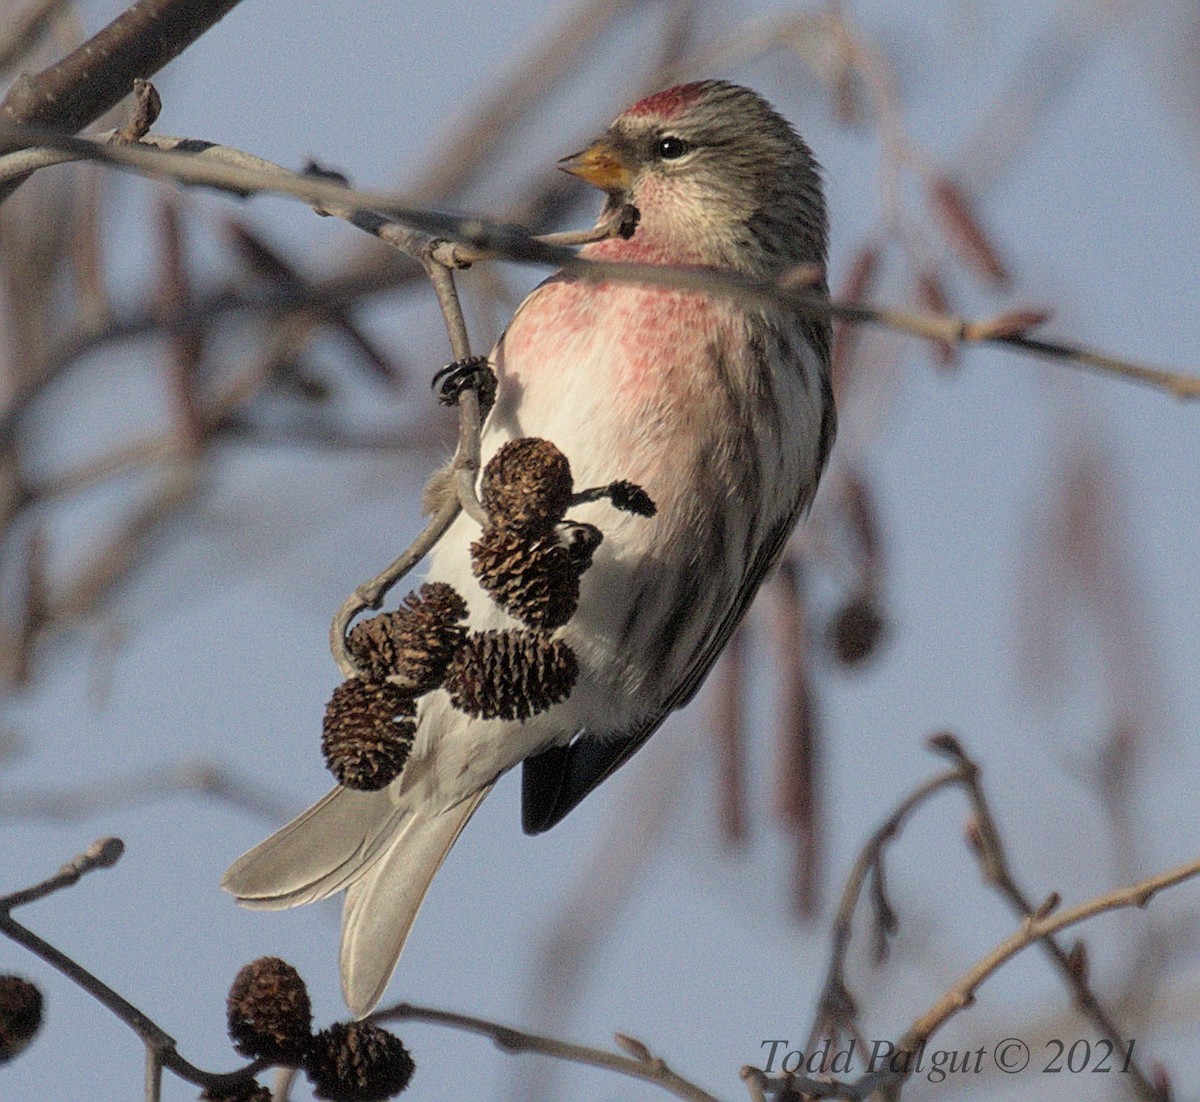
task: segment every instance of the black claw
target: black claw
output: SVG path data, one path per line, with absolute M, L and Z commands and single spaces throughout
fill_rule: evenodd
M 593 556 L 603 539 L 603 535 L 597 527 L 588 523 L 565 521 L 560 526 L 561 539 L 566 546 L 572 563 L 581 574 L 591 566 Z
M 632 204 L 625 204 L 621 211 L 621 216 L 618 228 L 618 235 L 625 240 L 632 238 L 640 221 L 640 210 Z
M 473 356 L 452 363 L 441 369 L 433 376 L 432 385 L 441 403 L 450 406 L 457 405 L 461 394 L 467 390 L 474 390 L 478 393 L 482 416 L 486 416 L 494 401 L 497 385 L 496 377 L 486 356 Z

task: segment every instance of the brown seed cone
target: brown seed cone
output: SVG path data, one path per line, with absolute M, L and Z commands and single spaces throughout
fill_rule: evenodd
M 253 1080 L 248 1080 L 236 1086 L 221 1088 L 209 1088 L 200 1097 L 202 1102 L 272 1102 L 273 1095 L 271 1090 Z
M 850 599 L 836 614 L 829 628 L 829 638 L 835 657 L 840 664 L 848 666 L 864 661 L 874 650 L 886 628 L 886 621 L 873 598 L 866 596 L 858 596 Z
M 473 633 L 451 663 L 444 683 L 454 706 L 467 714 L 487 719 L 524 720 L 547 709 L 568 696 L 577 678 L 578 664 L 574 653 L 564 641 L 551 639 L 543 634 L 518 629 Z
M 42 1020 L 43 999 L 39 989 L 32 983 L 18 976 L 8 974 L 0 976 L 0 1065 L 17 1056 L 29 1044 L 40 1028 Z
M 564 516 L 574 490 L 569 460 L 553 443 L 536 437 L 524 437 L 505 443 L 493 456 L 484 468 L 481 484 L 481 503 L 495 524 L 527 532 L 546 532 Z
M 303 980 L 292 966 L 279 958 L 262 957 L 243 967 L 231 985 L 227 1001 L 228 1032 L 238 1052 L 251 1059 L 261 1058 L 280 1065 L 300 1066 L 311 1039 L 311 1003 Z
M 569 547 L 562 545 L 554 532 L 533 537 L 500 525 L 492 525 L 470 546 L 473 570 L 481 585 L 497 603 L 517 619 L 531 627 L 550 630 L 566 623 L 578 607 L 580 574 L 590 562 L 590 555 L 584 564 L 577 562 Z
M 402 1092 L 408 1084 L 415 1068 L 414 1062 L 399 1037 L 369 1022 L 356 1021 L 335 1024 L 314 1036 L 304 1068 L 314 1088 L 315 1097 L 336 1102 L 373 1102 L 390 1098 Z
M 421 695 L 439 687 L 450 658 L 466 637 L 466 630 L 459 624 L 467 615 L 467 604 L 453 587 L 443 581 L 423 584 L 417 592 L 408 594 L 397 610 L 373 617 L 354 626 L 347 637 L 348 648 L 365 673 L 375 680 L 382 681 L 390 676 L 401 676 L 413 695 Z
M 326 707 L 322 744 L 327 766 L 343 786 L 362 791 L 375 791 L 383 788 L 399 775 L 406 761 L 414 739 L 416 706 L 412 694 L 382 681 L 351 678 L 339 684 Z

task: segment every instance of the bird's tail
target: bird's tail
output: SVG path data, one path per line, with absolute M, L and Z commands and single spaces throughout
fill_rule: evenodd
M 226 872 L 221 886 L 236 896 L 239 903 L 253 909 L 281 909 L 316 901 L 346 889 L 340 960 L 343 991 L 350 1010 L 361 1018 L 375 1006 L 387 985 L 432 878 L 479 803 L 491 786 L 437 815 L 395 803 L 387 791 L 367 793 L 338 788 L 273 835 L 238 859 Z

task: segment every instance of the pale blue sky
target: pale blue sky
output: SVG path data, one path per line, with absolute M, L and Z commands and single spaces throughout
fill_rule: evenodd
M 831 892 L 866 834 L 905 790 L 938 766 L 920 747 L 929 731 L 951 726 L 981 761 L 1019 873 L 1035 897 L 1057 887 L 1070 902 L 1114 884 L 1105 824 L 1079 779 L 1095 756 L 1106 717 L 1087 645 L 1051 707 L 1036 707 L 1018 688 L 1015 610 L 1021 535 L 1044 504 L 1059 441 L 1077 431 L 1100 443 L 1118 477 L 1135 582 L 1149 620 L 1162 719 L 1139 781 L 1138 872 L 1193 858 L 1200 761 L 1200 571 L 1200 409 L 1136 387 L 993 351 L 970 351 L 956 375 L 938 374 L 925 354 L 897 345 L 886 354 L 903 365 L 888 395 L 846 412 L 845 447 L 862 448 L 885 522 L 891 643 L 876 662 L 852 676 L 821 666 Z M 328 787 L 316 744 L 322 706 L 337 677 L 326 648 L 327 622 L 340 600 L 415 534 L 424 462 L 283 452 L 230 453 L 200 525 L 142 574 L 107 621 L 58 645 L 51 678 L 9 712 L 29 751 L 4 776 L 15 787 L 100 780 L 137 763 L 215 758 L 300 808 Z M 615 1030 L 631 1033 L 721 1097 L 744 1097 L 736 1069 L 760 1059 L 761 1040 L 806 1033 L 827 954 L 825 923 L 798 928 L 786 909 L 787 849 L 759 807 L 751 851 L 736 860 L 721 852 L 711 820 L 711 764 L 701 707 L 667 727 L 648 752 L 545 838 L 520 835 L 516 778 L 503 782 L 478 814 L 437 879 L 388 995 L 519 1023 L 534 1020 L 528 995 L 534 950 L 622 807 L 647 786 L 663 786 L 667 836 L 616 915 L 563 1036 L 603 1045 Z M 1152 29 L 1102 35 L 1020 156 L 1003 172 L 962 149 L 1057 6 L 1046 0 L 993 4 L 857 2 L 860 24 L 898 60 L 910 125 L 929 151 L 987 189 L 980 205 L 1018 275 L 1012 294 L 996 297 L 956 283 L 964 310 L 980 315 L 1014 302 L 1054 307 L 1052 334 L 1164 365 L 1200 370 L 1196 129 L 1186 130 L 1171 73 L 1173 3 L 1146 5 Z M 410 180 L 449 125 L 562 6 L 529 0 L 501 5 L 352 3 L 247 0 L 161 77 L 162 131 L 228 143 L 291 166 L 314 156 L 372 187 Z M 83 962 L 173 1033 L 188 1059 L 210 1069 L 236 1065 L 223 1031 L 224 995 L 239 966 L 260 954 L 283 955 L 308 979 L 320 1025 L 343 1013 L 336 978 L 337 912 L 331 905 L 270 916 L 239 911 L 216 888 L 223 867 L 264 833 L 264 823 L 212 803 L 181 797 L 68 825 L 5 822 L 5 888 L 38 880 L 101 833 L 120 834 L 128 848 L 121 865 L 21 914 L 30 926 Z M 856 968 L 871 1035 L 893 1036 L 1014 922 L 984 891 L 960 843 L 963 807 L 950 796 L 919 821 L 896 853 L 890 875 L 910 962 L 877 976 Z M 35 977 L 49 998 L 45 1036 L 0 1075 L 2 1100 L 140 1098 L 141 1047 L 124 1026 L 13 946 L 0 943 L 0 968 Z M 753 84 L 795 120 L 825 166 L 832 215 L 834 283 L 878 213 L 873 136 L 833 125 L 827 98 L 794 58 L 778 55 L 718 74 Z M 634 28 L 608 38 L 545 118 L 534 149 L 498 157 L 496 188 L 471 198 L 485 212 L 524 179 L 512 167 L 564 155 L 621 108 L 652 36 Z M 418 1062 L 410 1098 L 507 1097 L 516 1061 L 469 1037 L 417 1026 L 401 1030 Z M 1034 953 L 988 985 L 978 1007 L 947 1035 L 980 1044 L 1046 1027 L 1068 1002 Z M 355 230 L 278 199 L 239 205 L 204 196 L 202 210 L 244 214 L 302 263 L 355 244 Z M 381 342 L 434 369 L 447 358 L 435 313 L 380 301 L 366 315 Z M 1183 1084 L 1198 1071 L 1194 1019 L 1169 1011 L 1169 1025 L 1139 1032 L 1139 1055 L 1160 1055 Z M 1125 946 L 1146 915 L 1107 918 L 1091 933 L 1100 981 L 1126 978 Z M 114 247 L 132 287 L 144 252 L 139 212 L 154 189 L 139 184 L 124 197 Z M 600 1073 L 570 1071 L 562 1098 L 658 1098 L 654 1089 Z M 114 623 L 126 631 L 104 708 L 88 703 L 89 675 Z M 394 411 L 373 391 L 360 404 L 383 424 L 442 415 L 423 392 L 400 398 Z M 755 14 L 797 9 L 748 1 L 711 4 L 704 34 L 715 37 Z M 1151 919 L 1195 911 L 1195 888 L 1155 903 Z M 108 381 L 142 402 L 137 362 L 112 367 Z M 1098 1097 L 1096 1083 L 1054 1081 L 1055 1097 Z M 1007 1085 L 1003 1097 L 1046 1097 L 1034 1076 Z M 168 1076 L 165 1099 L 193 1099 L 196 1092 Z M 756 740 L 756 777 L 771 769 L 765 738 Z M 84 4 L 93 26 L 121 5 Z M 1060 5 L 1084 27 L 1092 3 Z M 1182 988 L 1195 1006 L 1195 954 Z M 752 695 L 766 700 L 771 674 L 762 673 Z M 79 437 L 98 430 L 77 408 Z M 540 274 L 510 273 L 520 287 Z

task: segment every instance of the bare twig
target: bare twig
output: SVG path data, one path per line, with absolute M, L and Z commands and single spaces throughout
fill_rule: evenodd
M 137 1008 L 72 959 L 12 918 L 11 911 L 76 883 L 85 873 L 115 865 L 125 849 L 119 838 L 102 838 L 64 866 L 53 876 L 35 886 L 0 897 L 0 932 L 53 966 L 120 1018 L 141 1038 L 148 1051 L 147 1084 L 151 1086 L 164 1067 L 186 1081 L 209 1089 L 231 1087 L 247 1081 L 268 1064 L 260 1060 L 238 1071 L 222 1074 L 202 1071 L 178 1054 L 175 1040 Z
M 676 1097 L 693 1102 L 718 1102 L 715 1097 L 670 1069 L 664 1061 L 647 1052 L 644 1058 L 576 1044 L 519 1030 L 480 1018 L 406 1003 L 402 1003 L 371 1014 L 369 1021 L 423 1021 L 489 1037 L 501 1050 L 512 1053 L 533 1052 L 589 1066 L 602 1068 L 655 1084 Z
M 899 834 L 909 817 L 933 795 L 945 788 L 963 783 L 965 773 L 960 766 L 934 776 L 910 793 L 873 833 L 861 849 L 843 891 L 832 927 L 832 948 L 829 966 L 809 1036 L 808 1049 L 812 1049 L 820 1038 L 830 1032 L 836 1036 L 853 1027 L 858 1009 L 845 981 L 845 963 L 853 928 L 853 917 L 869 875 L 880 859 L 881 851 Z
M 0 897 L 0 915 L 7 916 L 14 908 L 34 902 L 76 883 L 86 874 L 95 870 L 114 866 L 120 859 L 124 851 L 124 844 L 119 838 L 107 837 L 98 840 L 63 866 L 52 876 L 34 886 Z
M 136 78 L 149 79 L 237 5 L 238 0 L 140 0 L 62 60 L 36 74 L 24 74 L 15 81 L 0 104 L 0 118 L 10 122 L 31 124 L 73 133 L 95 121 L 132 91 Z M 21 182 L 20 176 L 0 184 L 0 202 Z M 0 150 L 12 149 L 9 135 L 0 134 Z
M 235 247 L 252 270 L 268 280 L 288 289 L 303 293 L 311 284 L 296 268 L 266 242 L 261 235 L 244 222 L 231 220 L 227 224 L 229 236 Z M 317 318 L 330 324 L 347 338 L 376 375 L 393 383 L 399 382 L 401 376 L 390 357 L 378 349 L 357 323 L 349 310 L 341 306 L 313 311 Z
M 373 212 L 414 232 L 461 243 L 481 256 L 566 268 L 582 280 L 629 282 L 725 295 L 759 305 L 790 308 L 887 328 L 944 344 L 998 344 L 1043 358 L 1100 371 L 1158 388 L 1182 399 L 1200 399 L 1200 376 L 1146 366 L 1071 344 L 1030 338 L 1025 331 L 1045 316 L 1040 311 L 1012 311 L 980 321 L 930 313 L 834 302 L 817 292 L 710 268 L 598 261 L 580 257 L 573 250 L 539 240 L 519 227 L 418 209 L 392 194 L 352 189 L 319 177 L 294 173 L 240 151 L 192 140 L 151 136 L 136 145 L 115 146 L 22 127 L 0 126 L 0 134 L 59 151 L 52 156 L 40 148 L 0 158 L 0 180 L 63 160 L 97 160 L 190 184 L 213 186 L 238 193 L 265 192 L 290 195 L 355 221 L 364 212 Z M 408 235 L 376 234 L 398 245 Z
M 999 831 L 982 788 L 979 768 L 952 735 L 942 732 L 929 739 L 931 749 L 952 761 L 952 768 L 927 780 L 907 797 L 863 845 L 845 886 L 832 929 L 831 960 L 807 1045 L 810 1051 L 824 1035 L 839 1036 L 856 1028 L 857 1008 L 845 980 L 846 957 L 858 902 L 871 878 L 881 893 L 884 850 L 914 811 L 932 796 L 946 787 L 959 787 L 967 794 L 972 810 L 970 836 L 987 883 L 1001 893 L 1024 921 L 1041 921 L 1037 906 L 1019 889 L 1009 869 Z M 1131 1085 L 1138 1096 L 1153 1102 L 1160 1102 L 1160 1096 L 1147 1074 L 1134 1062 L 1126 1039 L 1091 987 L 1087 974 L 1048 932 L 1038 936 L 1074 994 L 1076 1006 L 1114 1046 L 1128 1070 Z M 876 921 L 877 937 L 887 938 L 889 921 L 895 922 L 884 895 Z M 860 1097 L 847 1094 L 835 1097 Z
M 939 750 L 956 761 L 961 772 L 961 782 L 971 802 L 973 815 L 969 837 L 973 844 L 986 882 L 1006 900 L 1019 917 L 1026 918 L 1035 913 L 1036 905 L 1017 884 L 1009 864 L 1001 835 L 982 787 L 979 767 L 966 754 L 956 740 L 943 738 Z M 1080 968 L 1070 952 L 1051 936 L 1045 936 L 1043 947 L 1072 992 L 1076 1007 L 1114 1047 L 1128 1070 L 1133 1088 L 1139 1097 L 1151 1100 L 1159 1099 L 1159 1093 L 1148 1076 L 1132 1058 L 1129 1042 L 1091 987 L 1086 969 Z
M 1009 960 L 1028 946 L 1046 939 L 1062 930 L 1109 911 L 1130 907 L 1145 908 L 1156 895 L 1169 888 L 1200 876 L 1200 858 L 1129 885 L 1091 898 L 1073 907 L 1058 912 L 1051 907 L 1036 910 L 1027 917 L 1020 928 L 999 944 L 971 968 L 924 1013 L 914 1021 L 897 1045 L 897 1051 L 911 1051 L 923 1040 L 927 1039 L 960 1010 L 970 1005 L 979 986 Z M 1161 1099 L 1161 1093 L 1148 1082 L 1149 1098 Z
M 889 1067 L 847 1082 L 831 1078 L 813 1079 L 798 1075 L 768 1077 L 757 1068 L 742 1069 L 743 1079 L 753 1082 L 755 1092 L 794 1096 L 795 1092 L 817 1099 L 842 1099 L 858 1102 L 879 1091 L 888 1099 L 898 1099 L 900 1088 L 917 1065 L 911 1057 L 951 1018 L 973 1003 L 976 990 L 1019 952 L 1061 931 L 1107 911 L 1131 907 L 1144 908 L 1159 892 L 1200 876 L 1200 858 L 1119 889 L 1098 895 L 1070 908 L 1056 912 L 1057 896 L 1053 896 L 1024 920 L 1021 927 L 986 954 L 910 1025 L 889 1056 Z M 1151 1083 L 1147 1097 L 1158 1102 L 1166 1102 L 1166 1092 Z M 956 782 L 957 778 L 946 777 L 933 779 L 943 785 Z M 928 795 L 928 784 L 922 787 L 923 797 Z

